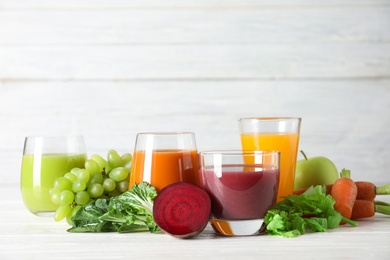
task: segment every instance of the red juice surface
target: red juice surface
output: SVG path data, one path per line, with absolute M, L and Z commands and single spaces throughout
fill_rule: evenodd
M 212 214 L 214 218 L 233 220 L 254 219 L 263 218 L 268 210 L 273 208 L 276 202 L 276 198 L 278 189 L 279 177 L 279 169 L 271 168 L 264 169 L 260 166 L 253 167 L 234 165 L 225 165 L 220 171 L 218 168 L 208 167 L 201 169 L 201 178 L 202 186 L 210 195 L 212 203 Z

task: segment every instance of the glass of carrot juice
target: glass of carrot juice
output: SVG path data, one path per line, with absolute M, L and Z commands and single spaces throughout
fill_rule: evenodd
M 136 139 L 135 147 L 133 155 L 133 162 L 130 177 L 129 188 L 144 181 L 155 187 L 158 192 L 166 186 L 172 183 L 179 182 L 189 182 L 199 186 L 198 159 L 194 132 L 146 132 L 144 133 L 138 133 Z
M 293 193 L 296 163 L 300 133 L 301 118 L 297 117 L 262 117 L 258 118 L 243 118 L 239 119 L 239 124 L 242 148 L 244 150 L 273 150 L 280 151 L 280 177 L 277 201 L 281 201 L 283 196 L 287 196 Z

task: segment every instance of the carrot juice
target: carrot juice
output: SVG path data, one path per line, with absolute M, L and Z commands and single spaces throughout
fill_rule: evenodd
M 129 188 L 131 188 L 135 183 L 138 184 L 144 180 L 156 188 L 157 192 L 169 184 L 177 182 L 188 182 L 199 185 L 198 160 L 197 150 L 169 149 L 160 149 L 151 151 L 136 150 L 133 155 L 133 163 L 130 178 Z
M 297 157 L 297 152 L 299 140 L 299 133 L 253 133 L 249 134 L 241 134 L 241 141 L 243 150 L 273 150 L 281 152 L 280 157 L 280 176 L 278 193 L 277 200 L 280 201 L 282 196 L 286 196 L 292 194 L 294 186 L 295 169 Z

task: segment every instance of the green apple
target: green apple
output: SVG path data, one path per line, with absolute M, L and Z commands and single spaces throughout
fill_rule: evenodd
M 329 159 L 323 156 L 319 156 L 308 158 L 303 151 L 299 151 L 304 155 L 304 159 L 297 161 L 294 185 L 294 190 L 298 190 L 300 189 L 307 188 L 313 185 L 323 185 L 332 184 L 339 178 L 339 174 L 337 169 L 334 163 Z

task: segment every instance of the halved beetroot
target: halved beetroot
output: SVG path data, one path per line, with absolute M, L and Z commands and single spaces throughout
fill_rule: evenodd
M 193 184 L 184 182 L 179 182 L 168 185 L 159 192 L 154 201 L 153 212 L 153 216 L 156 223 L 164 232 L 178 238 L 189 238 L 197 235 L 204 230 L 209 220 L 211 211 L 211 203 L 210 198 L 207 192 L 201 188 Z

